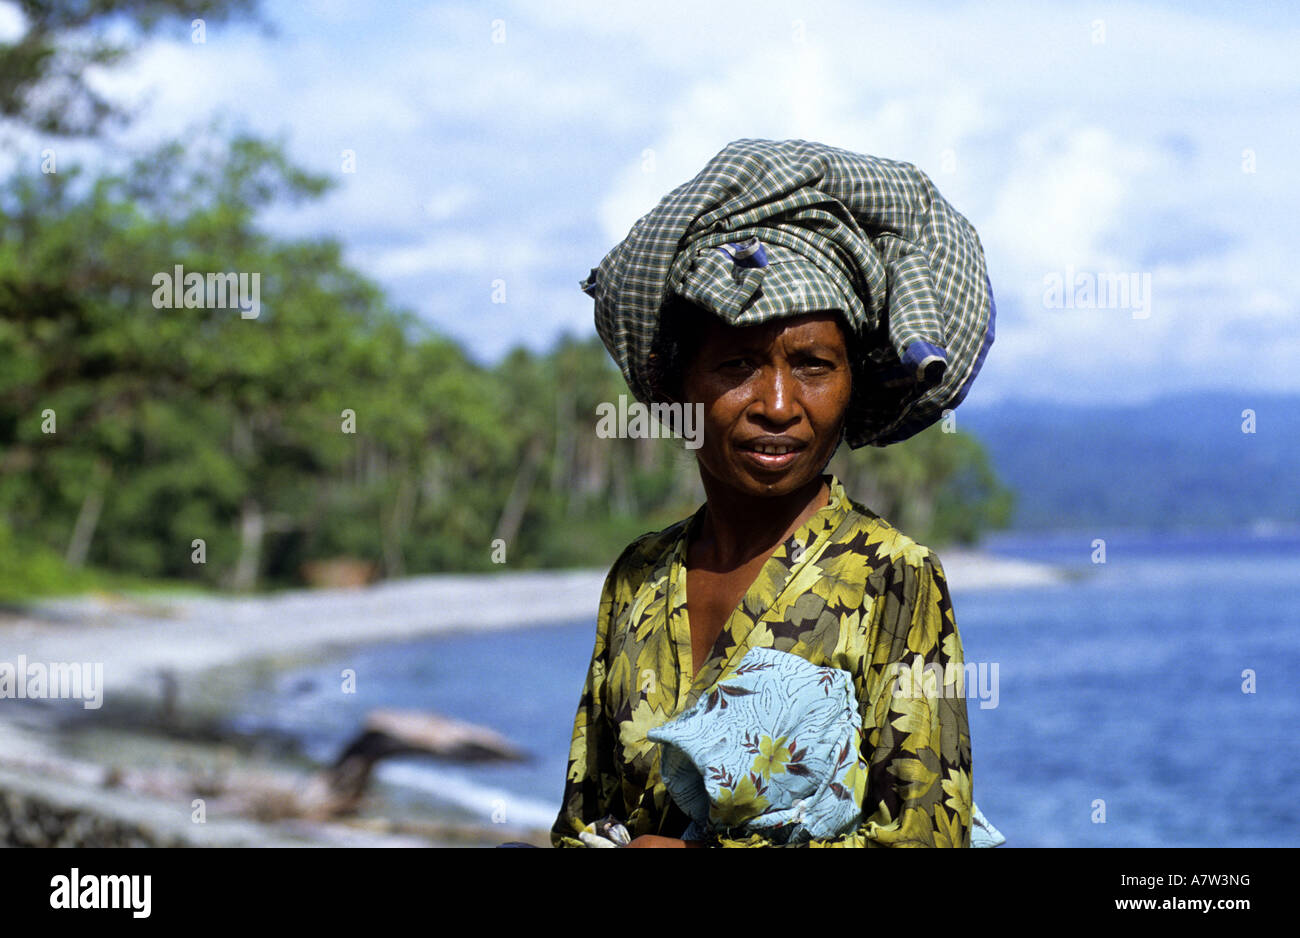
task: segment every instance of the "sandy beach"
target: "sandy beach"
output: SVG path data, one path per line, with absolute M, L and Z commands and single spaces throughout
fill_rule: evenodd
M 572 622 L 594 617 L 606 570 L 582 570 L 418 577 L 350 590 L 307 590 L 252 597 L 129 598 L 99 595 L 34 603 L 28 615 L 9 616 L 0 637 L 32 660 L 85 660 L 103 662 L 107 685 L 116 693 L 147 696 L 163 670 L 179 676 L 257 658 L 279 658 L 334 647 L 429 636 L 459 630 L 477 631 Z M 1047 585 L 1061 581 L 1063 573 L 1049 566 L 966 551 L 948 550 L 940 556 L 951 590 L 955 592 Z
M 307 590 L 257 596 L 86 596 L 40 602 L 0 612 L 0 661 L 102 663 L 104 707 L 91 711 L 77 701 L 0 700 L 0 828 L 19 803 L 66 818 L 78 813 L 118 818 L 117 837 L 134 825 L 156 833 L 126 842 L 287 845 L 485 845 L 515 839 L 546 843 L 543 830 L 510 830 L 452 817 L 387 817 L 391 806 L 379 804 L 346 819 L 307 822 L 276 806 L 300 793 L 314 768 L 287 754 L 266 754 L 204 734 L 254 672 L 290 666 L 340 649 L 455 632 L 569 624 L 594 617 L 605 573 L 602 569 L 419 577 L 351 590 Z M 953 593 L 1059 583 L 1065 575 L 1052 567 L 951 549 L 940 554 Z M 192 819 L 193 790 L 204 779 L 215 797 L 202 824 Z M 230 797 L 241 788 L 265 792 L 256 804 Z

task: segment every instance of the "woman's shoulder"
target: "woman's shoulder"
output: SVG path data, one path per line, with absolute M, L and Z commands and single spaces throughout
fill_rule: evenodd
M 634 539 L 622 552 L 609 571 L 610 580 L 632 581 L 637 586 L 650 575 L 664 566 L 692 520 L 693 516 L 674 523 L 659 531 L 647 532 Z
M 865 555 L 873 569 L 892 567 L 931 568 L 942 575 L 942 566 L 937 552 L 905 533 L 883 516 L 846 494 L 848 512 L 837 540 L 851 544 L 854 549 Z

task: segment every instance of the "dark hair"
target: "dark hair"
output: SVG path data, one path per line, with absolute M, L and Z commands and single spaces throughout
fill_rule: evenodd
M 701 346 L 709 321 L 717 318 L 710 310 L 673 293 L 661 307 L 649 357 L 648 379 L 655 401 L 682 401 L 685 375 Z

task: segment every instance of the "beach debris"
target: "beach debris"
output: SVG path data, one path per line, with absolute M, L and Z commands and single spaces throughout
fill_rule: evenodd
M 368 713 L 362 732 L 347 745 L 331 767 L 312 779 L 302 796 L 314 815 L 348 814 L 357 809 L 376 762 L 395 755 L 422 755 L 458 762 L 521 761 L 526 757 L 502 736 L 489 728 L 422 711 L 382 709 Z
M 163 727 L 174 728 L 179 723 L 179 709 L 178 705 L 179 691 L 179 682 L 175 669 L 167 667 L 157 669 L 160 691 L 159 721 Z
M 346 747 L 340 761 L 355 752 L 365 752 L 380 757 L 398 753 L 423 753 L 448 760 L 476 762 L 485 761 L 522 761 L 526 756 L 500 734 L 489 728 L 424 711 L 380 709 L 367 714 L 362 734 Z
M 369 585 L 377 580 L 379 571 L 378 567 L 375 563 L 351 557 L 338 557 L 306 562 L 300 567 L 300 574 L 305 582 L 313 588 L 332 589 L 358 589 Z

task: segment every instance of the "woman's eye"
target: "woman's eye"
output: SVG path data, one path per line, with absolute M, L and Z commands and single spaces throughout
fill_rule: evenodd
M 825 359 L 817 358 L 809 358 L 801 362 L 799 367 L 805 370 L 809 370 L 817 372 L 823 372 L 833 367 L 833 363 Z

